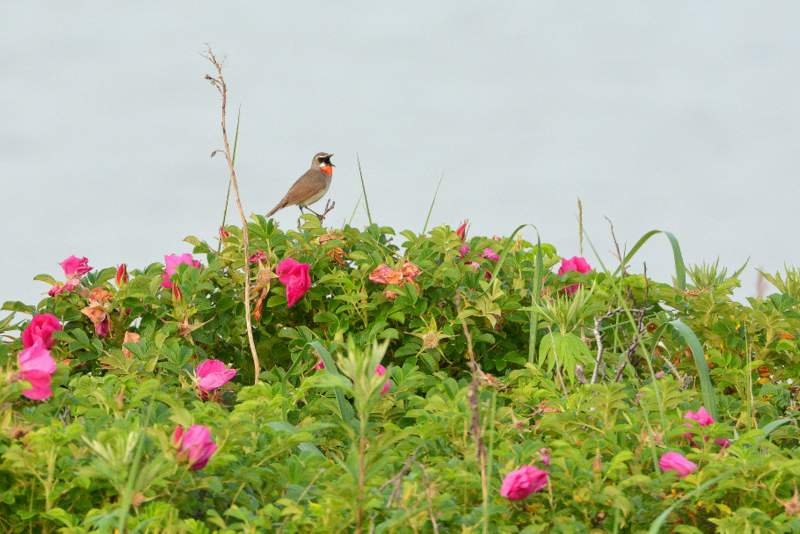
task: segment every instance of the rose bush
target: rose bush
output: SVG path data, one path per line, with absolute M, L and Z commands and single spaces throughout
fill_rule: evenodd
M 305 532 L 430 532 L 642 532 L 663 520 L 663 532 L 791 532 L 800 529 L 795 483 L 799 462 L 797 426 L 800 316 L 800 271 L 766 274 L 776 291 L 744 302 L 731 298 L 738 279 L 713 266 L 679 267 L 672 283 L 660 283 L 636 273 L 631 264 L 606 272 L 560 256 L 550 244 L 529 242 L 516 233 L 501 240 L 440 226 L 425 235 L 378 226 L 324 229 L 314 217 L 304 216 L 300 228 L 284 231 L 260 216 L 250 222 L 250 250 L 242 251 L 241 228 L 226 226 L 219 231 L 220 246 L 189 236 L 190 251 L 138 269 L 128 264 L 92 270 L 84 257 L 64 262 L 65 282 L 46 274 L 35 277 L 58 289 L 34 305 L 6 301 L 0 328 L 0 530 L 7 532 Z M 244 283 L 252 283 L 253 305 L 263 308 L 252 329 L 263 373 L 255 378 L 247 341 L 242 296 Z M 244 279 L 245 259 L 251 261 L 251 280 Z

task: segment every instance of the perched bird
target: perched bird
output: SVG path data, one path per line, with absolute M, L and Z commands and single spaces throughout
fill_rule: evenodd
M 298 205 L 301 211 L 305 208 L 318 216 L 320 215 L 307 207 L 322 198 L 328 190 L 331 184 L 334 165 L 331 161 L 332 153 L 320 152 L 313 156 L 311 166 L 291 187 L 283 198 L 271 211 L 266 214 L 270 217 L 279 210 L 292 205 Z

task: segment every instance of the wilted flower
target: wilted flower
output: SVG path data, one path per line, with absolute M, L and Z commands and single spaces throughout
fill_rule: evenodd
M 468 221 L 464 221 L 456 230 L 456 232 L 459 238 L 463 241 L 465 241 L 468 227 Z
M 182 264 L 190 265 L 196 268 L 202 267 L 201 263 L 193 258 L 192 254 L 186 253 L 182 254 L 164 255 L 165 267 L 165 273 L 162 274 L 162 282 L 161 286 L 167 288 L 172 288 L 173 284 L 171 278 L 177 271 L 178 266 Z
M 237 370 L 226 367 L 225 363 L 219 360 L 213 359 L 206 359 L 197 366 L 196 370 L 196 374 L 198 378 L 198 387 L 204 392 L 209 392 L 220 387 L 229 381 L 237 374 Z
M 52 391 L 51 387 L 52 377 L 56 370 L 56 364 L 50 353 L 47 349 L 42 339 L 36 339 L 33 345 L 20 352 L 18 355 L 19 378 L 31 384 L 31 388 L 22 391 L 22 395 L 33 400 L 44 400 L 52 397 Z
M 684 477 L 696 471 L 698 467 L 696 464 L 690 461 L 681 454 L 674 452 L 667 452 L 659 459 L 659 465 L 662 471 L 675 471 L 679 477 Z
M 376 283 L 380 283 L 390 285 L 400 285 L 403 279 L 403 275 L 401 271 L 397 271 L 384 264 L 380 264 L 369 276 L 369 280 L 370 280 Z
M 583 274 L 591 272 L 592 268 L 584 258 L 575 256 L 569 259 L 563 258 L 562 259 L 561 265 L 558 271 L 558 275 L 561 276 L 568 272 L 577 272 Z M 574 284 L 565 288 L 566 293 L 571 295 L 577 291 L 579 284 Z
M 277 264 L 276 273 L 280 281 L 286 288 L 287 307 L 291 308 L 298 302 L 309 289 L 311 285 L 311 279 L 309 274 L 310 264 L 301 263 L 291 258 L 285 258 Z
M 381 364 L 377 364 L 375 371 L 376 376 L 384 376 L 387 371 L 385 367 Z M 381 395 L 385 395 L 390 390 L 392 383 L 390 379 L 384 383 L 381 391 Z
M 123 263 L 119 265 L 119 266 L 116 272 L 116 281 L 118 288 L 124 284 L 128 283 L 129 279 L 127 268 L 127 264 Z
M 224 239 L 230 237 L 230 233 L 226 230 L 224 226 L 220 226 L 218 231 L 219 237 L 220 239 Z
M 389 300 L 395 300 L 399 295 L 398 291 L 388 290 L 388 289 L 383 291 L 383 296 Z
M 481 256 L 483 258 L 488 259 L 492 261 L 498 261 L 499 259 L 499 255 L 492 249 L 487 247 L 482 251 Z
M 178 425 L 173 433 L 172 440 L 174 446 L 178 448 L 177 458 L 179 462 L 187 462 L 192 470 L 199 470 L 206 466 L 211 457 L 217 449 L 217 445 L 212 440 L 210 429 L 202 425 L 192 425 L 185 431 L 181 425 Z
M 79 258 L 73 255 L 67 258 L 60 263 L 65 275 L 69 278 L 79 278 L 93 269 L 88 264 L 88 258 L 84 257 Z
M 507 474 L 502 483 L 500 495 L 511 500 L 518 500 L 526 498 L 532 493 L 538 492 L 546 486 L 548 482 L 548 474 L 544 471 L 530 465 L 522 467 Z
M 51 348 L 55 341 L 53 338 L 53 332 L 62 330 L 62 325 L 54 315 L 47 313 L 35 315 L 22 333 L 22 341 L 25 348 L 31 348 L 37 340 L 41 341 L 46 349 Z
M 130 331 L 126 331 L 123 338 L 123 343 L 122 352 L 125 357 L 130 358 L 132 357 L 132 353 L 128 349 L 124 347 L 124 344 L 131 343 L 138 343 L 140 340 L 140 334 Z
M 401 269 L 404 281 L 414 282 L 417 276 L 421 273 L 421 269 L 413 263 L 409 261 L 405 261 Z
M 113 296 L 109 291 L 102 287 L 95 287 L 88 293 L 89 304 L 80 311 L 88 317 L 94 326 L 96 335 L 100 337 L 107 337 L 110 331 L 110 323 L 108 315 L 108 303 Z

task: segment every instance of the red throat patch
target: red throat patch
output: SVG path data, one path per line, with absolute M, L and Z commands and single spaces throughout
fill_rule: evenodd
M 324 173 L 330 177 L 332 176 L 333 172 L 333 167 L 329 165 L 325 165 L 320 167 L 320 170 Z

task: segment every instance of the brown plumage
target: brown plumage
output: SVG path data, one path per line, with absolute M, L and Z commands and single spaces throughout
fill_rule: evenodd
M 311 166 L 291 187 L 283 198 L 271 211 L 267 213 L 267 217 L 271 217 L 279 210 L 292 205 L 297 205 L 301 209 L 306 208 L 313 212 L 308 206 L 321 199 L 330 187 L 334 166 L 330 160 L 333 154 L 321 152 L 314 155 L 312 159 Z

